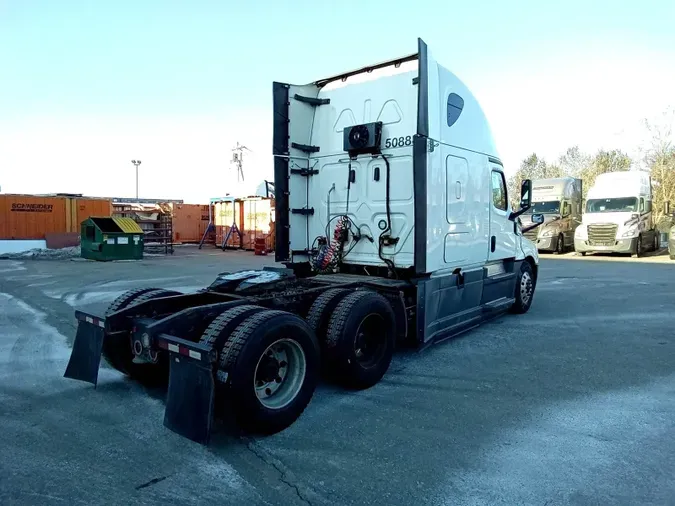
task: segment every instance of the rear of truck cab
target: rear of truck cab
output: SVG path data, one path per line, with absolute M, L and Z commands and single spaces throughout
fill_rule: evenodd
M 345 83 L 341 79 L 302 86 L 275 84 L 275 97 L 281 96 L 276 107 L 283 110 L 276 118 L 289 117 L 287 135 L 279 118 L 275 124 L 275 187 L 277 195 L 288 192 L 290 201 L 277 197 L 277 230 L 282 231 L 276 254 L 277 261 L 303 262 L 309 260 L 309 251 L 316 247 L 315 238 L 326 236 L 326 230 L 335 227 L 337 218 L 346 213 L 359 227 L 359 231 L 366 239 L 358 242 L 344 261 L 366 265 L 382 265 L 381 256 L 396 257 L 397 266 L 404 268 L 414 266 L 414 190 L 413 144 L 417 132 L 418 114 L 417 61 L 407 56 L 398 63 L 351 77 Z M 351 126 L 376 123 L 384 156 L 361 156 L 350 160 L 344 149 L 345 137 Z M 387 228 L 398 241 L 380 248 L 378 237 Z
M 362 237 L 342 260 L 345 265 L 377 267 L 392 261 L 397 269 L 407 269 L 419 275 L 460 268 L 481 268 L 487 263 L 516 257 L 519 250 L 506 194 L 506 179 L 486 117 L 472 93 L 455 75 L 437 63 L 420 39 L 417 54 L 301 86 L 274 82 L 274 140 L 277 237 L 275 259 L 295 265 L 309 262 L 320 238 L 328 235 L 341 215 L 347 215 Z M 352 157 L 346 152 L 345 133 L 359 125 L 378 124 L 380 129 L 379 152 Z M 385 232 L 390 239 L 382 246 L 379 238 Z

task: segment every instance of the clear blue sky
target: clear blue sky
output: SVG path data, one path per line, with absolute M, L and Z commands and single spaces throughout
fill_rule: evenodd
M 560 128 L 554 114 L 536 117 L 541 103 L 553 104 L 561 99 L 571 105 L 587 94 L 585 80 L 597 82 L 583 71 L 596 65 L 609 84 L 629 81 L 630 90 L 656 79 L 669 85 L 670 95 L 661 88 L 649 91 L 649 113 L 675 103 L 675 1 L 560 1 L 556 7 L 542 1 L 429 2 L 345 1 L 338 2 L 260 1 L 239 4 L 223 1 L 152 1 L 0 0 L 0 135 L 0 183 L 3 191 L 68 191 L 63 184 L 85 176 L 91 179 L 92 165 L 100 167 L 102 179 L 119 163 L 128 171 L 131 157 L 146 157 L 145 166 L 150 171 L 155 151 L 144 153 L 144 135 L 149 145 L 162 139 L 149 139 L 160 128 L 167 127 L 165 152 L 170 153 L 178 141 L 182 150 L 203 153 L 194 175 L 207 180 L 225 166 L 239 121 L 248 120 L 244 142 L 255 145 L 260 173 L 268 171 L 269 131 L 271 120 L 271 81 L 278 80 L 299 83 L 415 51 L 417 36 L 426 40 L 437 60 L 457 73 L 482 99 L 499 146 L 512 166 L 533 150 L 553 156 L 567 147 L 536 136 L 537 131 Z M 533 105 L 511 103 L 505 90 L 526 89 L 532 85 L 539 91 Z M 87 162 L 59 147 L 54 139 L 71 136 L 59 144 L 75 147 L 81 132 L 95 136 L 87 142 L 97 150 L 80 146 Z M 58 171 L 59 188 L 47 189 L 25 171 L 42 171 L 53 186 L 54 176 L 45 164 Z M 541 95 L 543 88 L 560 81 L 579 84 L 554 92 L 559 96 Z M 575 138 L 570 127 L 563 140 L 596 146 L 607 141 Z M 520 115 L 520 145 L 513 136 L 512 116 Z M 207 135 L 209 126 L 223 131 L 222 141 Z M 184 184 L 164 189 L 175 197 L 184 190 Z M 266 139 L 255 139 L 257 117 Z M 97 193 L 92 179 L 82 191 Z M 167 171 L 172 157 L 168 155 L 161 159 Z M 39 158 L 33 151 L 53 154 Z M 134 190 L 125 181 L 124 192 Z M 177 166 L 171 174 L 182 177 Z M 223 193 L 209 188 L 207 194 Z M 532 138 L 527 146 L 521 139 Z

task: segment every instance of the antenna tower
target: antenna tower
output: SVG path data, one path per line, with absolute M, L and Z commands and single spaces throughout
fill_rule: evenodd
M 233 164 L 236 166 L 237 174 L 237 178 L 238 182 L 244 181 L 243 164 L 243 158 L 244 150 L 252 152 L 250 149 L 243 145 L 240 145 L 238 141 L 236 147 L 232 149 L 233 154 L 231 162 Z

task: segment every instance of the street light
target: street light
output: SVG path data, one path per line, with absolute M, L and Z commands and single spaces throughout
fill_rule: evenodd
M 136 171 L 136 199 L 137 201 L 139 197 L 138 192 L 138 168 L 141 163 L 141 160 L 132 160 L 131 163 L 135 165 Z

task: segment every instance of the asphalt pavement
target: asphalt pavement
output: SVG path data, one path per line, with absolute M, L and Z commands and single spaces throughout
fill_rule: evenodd
M 272 264 L 272 257 L 255 257 L 252 253 L 182 250 L 175 257 L 103 264 L 77 261 L 0 260 L 0 504 L 48 504 L 417 505 L 672 504 L 675 493 L 675 316 L 675 262 L 620 261 L 543 256 L 533 305 L 528 315 L 505 315 L 466 334 L 423 351 L 398 353 L 384 381 L 369 390 L 353 393 L 322 384 L 302 417 L 286 431 L 266 438 L 237 437 L 224 429 L 217 432 L 208 448 L 171 433 L 162 423 L 164 407 L 162 391 L 148 390 L 106 367 L 102 368 L 98 387 L 63 378 L 75 330 L 74 309 L 101 313 L 118 294 L 135 287 L 152 286 L 191 291 L 209 284 L 217 273 Z

